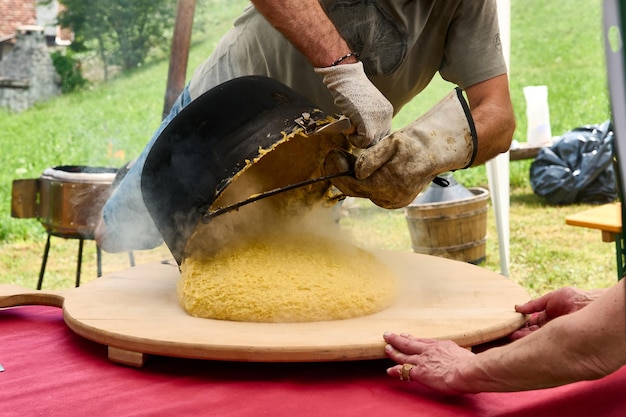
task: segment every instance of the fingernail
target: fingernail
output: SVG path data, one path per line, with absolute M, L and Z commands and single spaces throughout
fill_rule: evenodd
M 393 349 L 394 348 L 390 345 L 386 345 L 384 349 L 387 352 L 391 352 Z
M 386 338 L 390 337 L 392 334 L 391 332 L 387 331 L 386 330 L 383 334 L 383 337 Z

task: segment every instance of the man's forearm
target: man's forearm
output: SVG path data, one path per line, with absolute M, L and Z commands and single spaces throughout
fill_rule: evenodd
M 507 113 L 500 107 L 493 105 L 485 105 L 472 112 L 477 132 L 478 140 L 478 148 L 474 166 L 483 164 L 489 160 L 508 150 L 510 147 L 515 124 L 511 114 Z
M 515 128 L 515 119 L 509 93 L 508 76 L 504 74 L 466 88 L 466 91 L 477 132 L 478 140 L 478 148 L 474 166 L 482 164 L 509 149 Z
M 273 26 L 283 34 L 299 51 L 303 53 L 314 67 L 327 67 L 340 58 L 351 52 L 350 48 L 326 14 L 317 0 L 253 0 L 252 2 L 255 6 Z M 355 62 L 355 58 L 351 57 L 341 62 L 348 63 Z

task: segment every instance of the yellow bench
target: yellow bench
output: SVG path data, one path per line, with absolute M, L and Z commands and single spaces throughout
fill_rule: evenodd
M 613 203 L 603 205 L 587 210 L 567 216 L 565 222 L 569 225 L 601 230 L 603 242 L 616 242 L 617 267 L 618 279 L 621 279 L 624 275 L 626 260 L 622 232 L 622 212 L 621 203 Z

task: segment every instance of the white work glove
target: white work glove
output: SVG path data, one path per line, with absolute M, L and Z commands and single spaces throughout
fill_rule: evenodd
M 350 64 L 344 64 L 322 68 L 314 68 L 315 72 L 323 76 L 323 81 L 333 97 L 335 105 L 339 107 L 342 113 L 347 116 L 356 128 L 356 135 L 349 135 L 348 139 L 353 146 L 360 148 L 365 148 L 373 145 L 391 132 L 393 113 L 393 107 L 383 94 L 373 85 L 366 75 L 361 62 Z
M 457 88 L 425 114 L 407 126 L 393 133 L 376 144 L 360 153 L 354 165 L 355 178 L 348 176 L 335 178 L 331 182 L 346 196 L 364 197 L 384 208 L 399 208 L 410 204 L 424 187 L 429 184 L 439 173 L 470 167 L 474 161 L 477 148 L 477 136 L 469 108 L 462 94 L 461 90 Z M 324 163 L 324 174 L 330 174 L 349 170 L 353 156 L 340 151 L 332 151 L 327 156 Z

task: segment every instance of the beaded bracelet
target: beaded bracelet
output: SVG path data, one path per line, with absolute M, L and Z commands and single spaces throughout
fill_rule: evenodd
M 354 57 L 358 59 L 359 57 L 359 53 L 353 52 L 351 52 L 347 54 L 332 62 L 331 66 L 336 66 L 340 64 L 344 60 L 354 56 Z

